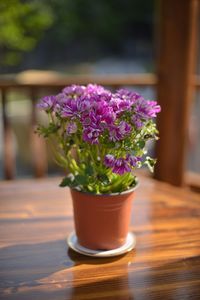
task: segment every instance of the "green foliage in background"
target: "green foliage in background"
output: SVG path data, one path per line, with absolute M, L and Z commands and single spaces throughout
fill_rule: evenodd
M 151 24 L 153 15 L 154 5 L 154 0 L 102 0 L 98 1 L 90 0 L 42 0 L 49 5 L 54 12 L 54 25 L 51 31 L 51 35 L 54 37 L 54 41 L 64 43 L 68 40 L 75 38 L 89 38 L 103 41 L 112 44 L 121 43 L 124 38 L 132 34 L 134 24 L 138 24 L 142 23 Z
M 152 20 L 154 5 L 154 0 L 102 0 L 98 1 L 92 0 L 0 0 L 0 65 L 8 66 L 17 65 L 20 63 L 23 53 L 32 51 L 43 36 L 45 39 L 45 49 L 51 48 L 54 53 L 58 53 L 64 49 L 69 49 L 72 42 L 82 41 L 87 43 L 88 41 L 93 44 L 98 43 L 104 46 L 115 50 L 122 45 L 124 40 L 132 38 L 139 33 L 136 24 L 152 24 Z
M 43 33 L 53 22 L 53 15 L 50 6 L 46 5 L 41 1 L 31 1 L 9 0 L 0 0 L 0 55 L 1 53 L 0 64 L 3 65 L 14 65 L 18 64 L 22 56 L 23 52 L 27 51 L 31 51 L 36 45 L 38 41 L 41 37 Z

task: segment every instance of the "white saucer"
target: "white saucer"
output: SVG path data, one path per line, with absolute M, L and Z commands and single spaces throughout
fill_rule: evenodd
M 77 238 L 76 234 L 74 232 L 72 233 L 71 233 L 67 239 L 68 246 L 75 251 L 82 254 L 93 257 L 112 257 L 116 256 L 121 255 L 130 251 L 135 247 L 136 243 L 135 235 L 133 233 L 129 232 L 127 236 L 127 239 L 124 245 L 121 246 L 121 247 L 110 250 L 95 250 L 89 249 L 80 245 Z

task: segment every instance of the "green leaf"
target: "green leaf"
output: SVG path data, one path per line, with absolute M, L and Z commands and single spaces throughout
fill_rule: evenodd
M 79 185 L 86 185 L 88 183 L 87 178 L 86 176 L 82 175 L 76 175 L 74 181 L 75 179 L 76 184 Z
M 110 141 L 106 141 L 105 147 L 106 146 L 108 148 L 112 148 L 110 149 L 115 148 L 116 145 L 115 142 Z
M 100 181 L 105 185 L 109 184 L 110 182 L 109 177 L 105 174 L 100 174 L 97 176 L 99 181 Z
M 65 177 L 65 179 L 64 177 L 59 185 L 61 187 L 71 186 L 72 182 L 71 178 L 67 177 Z
M 92 166 L 90 165 L 89 165 L 85 168 L 85 172 L 88 176 L 92 176 L 94 174 L 94 170 Z
M 123 186 L 123 183 L 119 182 L 120 183 L 112 188 L 112 193 L 119 193 L 125 190 Z
M 62 167 L 66 169 L 67 167 L 68 169 L 68 162 L 66 158 L 65 160 L 65 156 L 64 158 L 60 153 L 55 152 L 57 151 L 53 149 L 54 151 L 54 159 L 57 164 Z
M 140 149 L 143 149 L 145 146 L 145 142 L 146 141 L 142 140 L 138 142 L 138 147 L 139 145 Z
M 153 172 L 154 170 L 154 166 L 156 162 L 156 159 L 150 158 L 151 157 L 146 157 L 146 159 L 144 163 L 145 164 L 146 164 L 150 171 Z
M 36 128 L 36 132 L 40 135 L 41 135 L 46 138 L 50 136 L 52 134 L 56 133 L 59 128 L 59 126 L 52 123 L 50 123 L 48 127 L 42 126 L 44 125 L 40 125 Z

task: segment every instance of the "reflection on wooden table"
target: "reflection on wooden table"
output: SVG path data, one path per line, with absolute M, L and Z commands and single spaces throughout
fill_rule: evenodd
M 136 198 L 133 204 L 131 230 L 136 234 L 137 240 L 136 249 L 122 256 L 112 258 L 96 259 L 80 255 L 67 248 L 66 241 L 67 235 L 73 231 L 73 222 L 71 201 L 68 189 L 58 188 L 59 178 L 54 179 L 28 180 L 5 182 L 0 182 L 0 299 L 49 299 L 135 299 L 200 299 L 200 198 L 198 194 L 193 194 L 183 189 L 179 189 L 145 178 L 141 179 L 141 184 L 138 189 Z

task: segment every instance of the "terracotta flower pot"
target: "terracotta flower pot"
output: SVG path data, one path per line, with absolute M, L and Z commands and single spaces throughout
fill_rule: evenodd
M 135 188 L 120 194 L 102 195 L 95 195 L 78 191 L 71 188 L 71 192 L 73 203 L 75 229 L 78 240 L 81 245 L 90 249 L 99 250 L 105 250 L 114 249 L 121 246 L 125 243 L 127 236 L 130 222 L 131 214 L 132 201 L 134 197 Z

